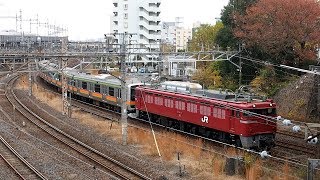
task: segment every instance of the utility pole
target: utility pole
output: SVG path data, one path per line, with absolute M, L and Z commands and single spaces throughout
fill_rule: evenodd
M 241 56 L 242 46 L 243 45 L 239 44 L 239 88 L 241 86 L 242 82 L 242 61 Z
M 62 99 L 62 114 L 65 115 L 70 115 L 69 108 L 70 105 L 68 101 L 68 88 L 67 77 L 64 72 L 64 70 L 67 66 L 67 59 L 63 58 L 61 58 L 61 68 L 60 66 L 61 72 L 61 81 Z M 62 54 L 65 54 L 67 51 L 67 39 L 64 37 L 63 36 L 61 43 L 61 50 Z
M 32 60 L 28 59 L 28 66 L 29 74 L 28 72 L 29 76 L 28 79 L 29 77 L 29 88 L 28 95 L 31 96 L 32 96 L 32 83 L 33 85 L 32 76 L 32 70 L 33 70 L 31 65 L 31 61 Z
M 110 35 L 113 35 L 114 37 L 118 36 L 118 40 L 120 44 L 120 50 L 119 54 L 120 60 L 120 71 L 121 75 L 120 78 L 118 78 L 121 82 L 121 116 L 122 136 L 122 143 L 123 145 L 127 145 L 127 125 L 128 127 L 127 120 L 127 116 L 128 118 L 127 111 L 127 103 L 126 105 L 127 99 L 127 90 L 128 92 L 126 85 L 126 46 L 128 38 L 131 39 L 132 35 L 136 35 L 137 34 L 121 33 L 114 33 Z M 110 45 L 109 42 L 107 35 L 105 35 L 107 47 Z
M 120 45 L 120 61 L 121 65 L 120 69 L 121 75 L 121 116 L 122 134 L 122 143 L 123 145 L 127 145 L 127 110 L 126 101 L 127 97 L 126 96 L 127 92 L 126 83 L 126 67 L 125 63 L 126 51 L 126 44 L 125 40 L 127 35 L 127 33 L 124 33 L 120 34 L 122 41 Z

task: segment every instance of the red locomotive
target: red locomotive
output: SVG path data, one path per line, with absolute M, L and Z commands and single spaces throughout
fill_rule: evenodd
M 267 117 L 276 117 L 275 103 L 271 100 L 260 100 L 242 96 L 237 97 L 234 93 L 214 91 L 203 91 L 197 95 L 185 93 L 174 92 L 161 89 L 155 89 L 141 86 L 135 88 L 136 104 L 136 112 L 139 118 L 145 118 L 150 117 L 151 121 L 183 131 L 203 136 L 225 142 L 233 144 L 237 146 L 252 149 L 265 149 L 273 146 L 276 129 L 276 123 Z M 148 111 L 149 116 L 146 115 Z

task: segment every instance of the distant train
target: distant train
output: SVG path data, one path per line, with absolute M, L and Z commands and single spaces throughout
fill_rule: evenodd
M 164 82 L 157 88 L 151 87 L 141 82 L 136 78 L 127 78 L 126 85 L 128 90 L 127 97 L 127 103 L 128 112 L 133 113 L 136 117 L 146 119 L 150 118 L 152 122 L 183 131 L 224 142 L 248 149 L 268 149 L 274 146 L 275 135 L 277 126 L 272 117 L 276 117 L 276 104 L 270 99 L 258 99 L 251 96 L 239 95 L 225 91 L 203 90 L 201 85 L 196 83 L 184 82 Z M 79 71 L 67 68 L 63 71 L 67 77 L 68 85 L 68 92 L 75 98 L 109 109 L 120 112 L 121 108 L 121 84 L 120 80 L 108 74 L 93 75 L 77 72 Z M 39 77 L 61 90 L 61 76 L 55 65 L 46 61 L 41 61 L 40 66 L 42 70 Z

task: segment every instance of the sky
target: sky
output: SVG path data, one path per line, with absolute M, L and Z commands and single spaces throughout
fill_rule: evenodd
M 57 25 L 69 29 L 67 34 L 71 40 L 83 40 L 103 38 L 103 34 L 110 33 L 110 17 L 112 14 L 113 5 L 111 0 L 89 0 L 91 1 L 80 0 L 74 1 L 68 0 L 0 0 L 0 31 L 5 30 L 16 30 L 16 14 L 20 15 L 19 10 L 22 9 L 22 18 L 26 21 L 21 25 L 24 32 L 30 32 L 30 18 L 31 20 L 31 32 L 36 33 L 36 26 L 33 21 L 38 15 L 40 22 L 44 23 L 48 22 L 53 25 Z M 160 6 L 161 12 L 160 16 L 162 21 L 174 21 L 176 17 L 183 17 L 184 26 L 191 27 L 194 22 L 199 21 L 202 23 L 214 23 L 216 18 L 219 18 L 221 11 L 225 5 L 227 5 L 229 0 L 199 0 L 195 1 L 191 0 L 161 0 L 161 4 Z M 47 30 L 42 29 L 38 29 L 39 32 L 47 33 Z M 18 24 L 18 30 L 21 28 Z

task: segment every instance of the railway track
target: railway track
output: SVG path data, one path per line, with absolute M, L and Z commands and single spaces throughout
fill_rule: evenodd
M 304 138 L 302 133 L 294 133 L 286 131 L 277 131 L 276 146 L 281 148 L 282 150 L 285 149 L 289 150 L 293 155 L 293 156 L 296 155 L 300 157 L 303 156 L 308 157 L 312 157 L 316 156 L 315 146 L 307 144 Z M 112 111 L 106 110 L 98 106 L 87 103 L 77 100 L 72 100 L 72 106 L 76 108 L 80 108 L 81 110 L 100 117 L 111 120 L 112 121 L 118 121 L 120 117 L 120 113 L 119 113 Z M 159 125 L 157 124 L 151 123 L 154 125 Z M 130 116 L 129 119 L 131 119 Z
M 150 179 L 149 177 L 125 165 L 89 146 L 83 143 L 79 140 L 64 132 L 56 127 L 52 125 L 36 114 L 31 111 L 23 102 L 25 98 L 20 98 L 20 99 L 16 96 L 12 87 L 16 78 L 14 78 L 9 82 L 6 95 L 8 99 L 15 108 L 17 110 L 37 126 L 55 138 L 87 158 L 91 160 L 92 163 L 94 163 L 94 168 L 98 168 L 103 170 L 109 174 L 113 177 L 119 179 Z
M 39 179 L 48 179 L 35 168 L 25 159 L 12 147 L 10 145 L 4 138 L 0 136 L 0 142 L 1 140 L 0 149 L 0 156 L 8 166 L 10 168 L 13 170 L 19 179 L 30 179 L 34 180 Z

